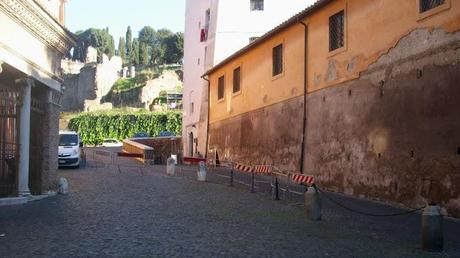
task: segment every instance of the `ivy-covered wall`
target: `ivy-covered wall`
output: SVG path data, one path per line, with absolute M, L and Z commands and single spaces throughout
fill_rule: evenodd
M 179 112 L 167 111 L 169 112 L 134 112 L 130 113 L 110 112 L 105 112 L 85 113 L 72 118 L 69 123 L 68 129 L 79 132 L 82 139 L 85 144 L 101 144 L 104 138 L 115 138 L 121 140 L 128 138 L 133 137 L 135 133 L 142 132 L 146 132 L 153 137 L 158 136 L 161 132 L 166 131 L 171 132 L 178 136 L 181 136 L 182 120 L 182 114 Z

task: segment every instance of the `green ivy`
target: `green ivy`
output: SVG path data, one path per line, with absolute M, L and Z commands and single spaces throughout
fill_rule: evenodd
M 136 132 L 146 132 L 153 137 L 157 136 L 163 131 L 168 131 L 180 136 L 182 128 L 182 116 L 181 112 L 169 111 L 167 112 L 135 112 L 129 113 L 123 112 L 103 112 L 85 113 L 72 118 L 69 122 L 69 129 L 73 131 L 77 131 L 85 144 L 100 144 L 106 138 L 115 138 L 121 140 L 132 137 Z

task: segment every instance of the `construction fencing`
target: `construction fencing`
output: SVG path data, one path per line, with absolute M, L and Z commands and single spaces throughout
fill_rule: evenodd
M 385 213 L 379 214 L 367 212 L 354 207 L 349 207 L 343 204 L 341 200 L 338 200 L 336 194 L 323 190 L 315 181 L 314 176 L 297 173 L 287 173 L 274 166 L 266 165 L 255 165 L 251 166 L 231 161 L 224 161 L 220 160 L 217 165 L 216 160 L 208 160 L 208 164 L 214 164 L 207 167 L 206 181 L 210 183 L 214 183 L 242 189 L 254 193 L 258 192 L 272 196 L 274 200 L 282 200 L 293 201 L 297 203 L 303 203 L 305 193 L 308 187 L 314 186 L 322 195 L 326 199 L 332 203 L 348 211 L 362 215 L 373 216 L 398 216 L 416 212 L 421 210 L 426 206 L 410 209 L 389 214 Z M 142 163 L 140 157 L 138 159 L 124 155 L 120 156 L 119 153 L 101 149 L 91 149 L 86 151 L 86 157 L 89 161 L 85 166 L 97 169 L 109 169 L 114 172 L 120 173 L 129 172 L 142 174 L 163 172 L 166 176 L 166 166 L 146 164 Z M 187 166 L 175 166 L 175 176 L 185 178 L 192 180 L 196 180 L 199 167 L 195 165 Z
M 258 165 L 252 166 L 223 160 L 218 163 L 214 160 L 208 160 L 208 164 L 214 164 L 206 167 L 204 162 L 196 166 L 176 166 L 172 158 L 168 159 L 168 166 L 164 166 L 148 164 L 137 161 L 128 155 L 99 149 L 95 149 L 86 151 L 86 167 L 93 168 L 96 172 L 99 170 L 110 171 L 114 173 L 126 173 L 144 175 L 153 174 L 178 177 L 202 181 L 203 171 L 206 175 L 204 180 L 208 183 L 219 184 L 246 190 L 252 193 L 259 193 L 271 195 L 274 200 L 283 200 L 292 202 L 296 205 L 304 205 L 309 220 L 321 220 L 321 198 L 325 199 L 330 203 L 347 211 L 371 218 L 375 221 L 379 217 L 393 217 L 412 214 L 423 210 L 422 219 L 422 246 L 423 250 L 443 251 L 442 228 L 442 217 L 439 206 L 427 205 L 422 207 L 401 209 L 392 208 L 390 214 L 387 207 L 383 209 L 373 209 L 371 213 L 366 207 L 370 204 L 362 206 L 350 203 L 349 198 L 323 190 L 317 183 L 313 176 L 296 173 L 287 173 L 282 171 L 274 166 L 266 165 Z

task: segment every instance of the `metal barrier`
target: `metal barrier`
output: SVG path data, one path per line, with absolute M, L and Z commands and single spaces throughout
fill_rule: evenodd
M 442 250 L 442 217 L 437 206 L 426 206 L 410 209 L 405 211 L 387 214 L 376 214 L 351 208 L 338 201 L 329 193 L 320 188 L 316 183 L 314 176 L 295 173 L 285 173 L 276 167 L 268 165 L 257 165 L 251 166 L 235 162 L 228 160 L 224 160 L 213 166 L 215 168 L 220 167 L 229 171 L 229 176 L 216 173 L 214 174 L 229 179 L 229 186 L 234 187 L 236 183 L 250 187 L 251 193 L 254 193 L 256 188 L 256 175 L 266 176 L 270 176 L 272 180 L 270 187 L 273 196 L 275 200 L 279 200 L 281 191 L 285 193 L 286 199 L 290 199 L 290 194 L 295 194 L 300 196 L 304 196 L 304 204 L 307 216 L 311 220 L 321 220 L 321 198 L 323 197 L 339 207 L 351 212 L 366 216 L 381 217 L 386 217 L 406 215 L 424 210 L 422 228 L 423 237 L 422 244 L 422 249 L 438 251 Z M 129 169 L 138 170 L 142 175 L 146 174 L 144 168 L 151 167 L 147 165 L 141 166 L 129 166 L 118 164 L 114 154 L 109 154 L 109 151 L 93 150 L 93 157 L 110 157 L 111 165 L 116 166 L 118 173 L 122 173 L 122 169 Z M 178 175 L 188 176 L 193 175 L 189 172 L 196 172 L 196 167 L 179 168 L 175 170 Z M 235 179 L 235 175 L 238 170 L 243 175 L 250 175 L 251 180 L 250 184 Z M 303 193 L 290 188 L 296 185 L 307 187 Z M 284 188 L 280 186 L 280 179 L 284 180 Z

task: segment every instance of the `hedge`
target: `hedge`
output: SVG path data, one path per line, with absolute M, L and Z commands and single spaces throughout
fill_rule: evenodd
M 113 138 L 121 140 L 132 137 L 138 132 L 147 132 L 151 136 L 158 136 L 163 131 L 168 131 L 180 136 L 182 127 L 182 115 L 180 112 L 172 111 L 166 112 L 153 112 L 122 113 L 118 112 L 94 113 L 85 113 L 77 116 L 71 119 L 68 126 L 70 130 L 79 132 L 82 139 L 85 144 L 101 144 L 104 138 Z

